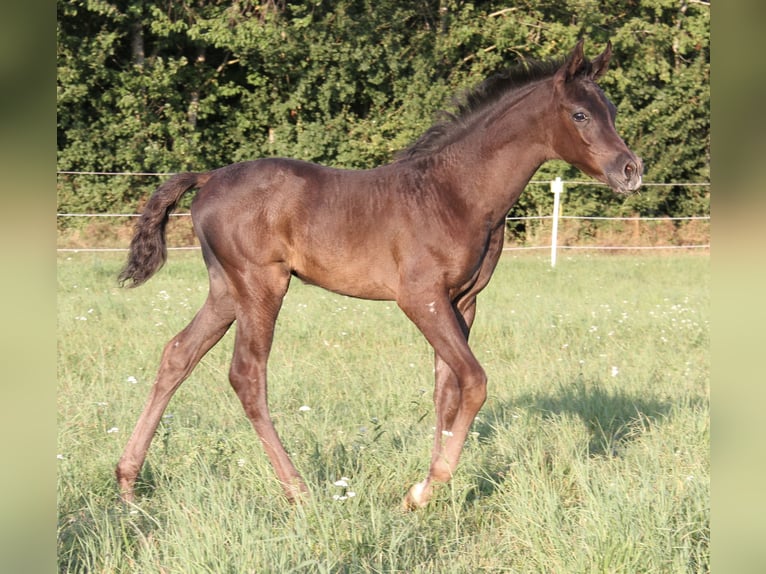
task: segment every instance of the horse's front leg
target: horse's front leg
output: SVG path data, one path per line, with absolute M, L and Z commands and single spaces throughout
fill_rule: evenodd
M 411 487 L 403 503 L 404 508 L 409 510 L 425 506 L 431 497 L 434 483 L 450 480 L 457 466 L 464 443 L 473 420 L 486 399 L 486 375 L 466 343 L 475 312 L 475 298 L 454 307 L 445 296 L 442 300 L 425 303 L 426 313 L 422 313 L 423 303 L 399 302 L 403 309 L 424 334 L 434 348 L 436 353 L 434 398 L 436 414 L 436 429 L 429 473 L 425 479 Z

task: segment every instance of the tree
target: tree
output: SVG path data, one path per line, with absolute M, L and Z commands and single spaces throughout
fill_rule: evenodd
M 171 172 L 209 169 L 244 159 L 280 155 L 352 168 L 370 167 L 388 161 L 431 125 L 439 108 L 449 108 L 451 98 L 503 67 L 533 59 L 559 58 L 566 54 L 581 36 L 593 52 L 612 39 L 615 56 L 603 86 L 619 109 L 618 128 L 634 150 L 646 160 L 646 181 L 699 181 L 709 179 L 709 7 L 700 2 L 657 0 L 607 2 L 596 0 L 525 0 L 510 7 L 500 2 L 361 0 L 319 1 L 253 0 L 142 0 L 137 2 L 97 0 L 58 0 L 58 170 Z M 580 188 L 567 211 L 687 215 L 704 211 L 708 196 L 698 190 L 651 188 L 627 201 L 614 198 L 604 187 Z M 74 177 L 59 179 L 59 207 L 71 211 L 134 209 L 157 182 Z M 548 213 L 551 197 L 545 188 L 530 187 L 514 211 L 520 214 Z M 544 165 L 538 177 L 584 178 L 581 174 L 557 161 Z

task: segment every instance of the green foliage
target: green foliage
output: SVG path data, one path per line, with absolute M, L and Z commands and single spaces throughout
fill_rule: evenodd
M 63 171 L 135 171 L 166 172 L 209 169 L 241 160 L 278 155 L 361 169 L 385 162 L 430 126 L 438 109 L 449 107 L 451 98 L 501 68 L 527 58 L 560 58 L 583 36 L 591 54 L 611 38 L 616 56 L 603 86 L 619 109 L 618 127 L 629 145 L 646 160 L 646 181 L 709 181 L 709 6 L 664 0 L 607 2 L 592 0 L 530 0 L 508 7 L 502 2 L 445 0 L 418 2 L 355 0 L 327 1 L 241 0 L 198 2 L 58 0 L 57 54 L 58 70 L 58 170 Z M 696 188 L 649 188 L 627 202 L 595 187 L 573 196 L 568 210 L 581 215 L 598 207 L 599 214 L 695 215 L 706 211 L 710 196 Z M 59 211 L 111 211 L 135 209 L 156 182 L 131 179 L 61 176 L 58 183 Z M 514 212 L 534 215 L 551 201 L 544 187 L 531 187 Z M 575 169 L 555 163 L 543 166 L 537 178 L 584 179 Z

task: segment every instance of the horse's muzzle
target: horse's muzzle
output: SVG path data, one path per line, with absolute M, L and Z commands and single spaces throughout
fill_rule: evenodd
M 631 154 L 628 156 L 623 156 L 614 170 L 607 174 L 608 184 L 617 192 L 623 194 L 627 194 L 635 192 L 642 185 L 643 165 L 643 161 L 637 156 Z

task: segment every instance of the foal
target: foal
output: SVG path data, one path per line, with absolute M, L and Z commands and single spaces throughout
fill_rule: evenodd
M 261 441 L 288 498 L 295 499 L 309 491 L 281 443 L 267 407 L 267 364 L 276 320 L 291 277 L 352 297 L 395 301 L 434 348 L 436 429 L 428 476 L 410 488 L 403 503 L 407 510 L 427 505 L 435 483 L 448 481 L 455 471 L 469 427 L 486 398 L 487 376 L 466 342 L 476 313 L 476 296 L 487 284 L 501 255 L 506 215 L 538 167 L 547 160 L 561 158 L 622 194 L 640 187 L 643 166 L 614 130 L 615 108 L 595 82 L 607 71 L 612 44 L 591 62 L 584 57 L 582 39 L 562 64 L 539 65 L 525 70 L 510 70 L 488 79 L 469 95 L 452 118 L 432 127 L 392 163 L 364 172 L 336 169 L 291 159 L 274 158 L 234 164 L 204 173 L 182 173 L 171 178 L 153 194 L 138 222 L 120 282 L 138 286 L 151 277 L 166 260 L 165 229 L 169 214 L 186 191 L 199 188 L 190 212 L 209 275 L 209 296 L 190 324 L 167 343 L 149 399 L 117 465 L 116 474 L 124 500 L 133 500 L 135 483 L 159 421 L 173 394 L 205 354 L 236 321 L 236 335 L 229 379 Z

